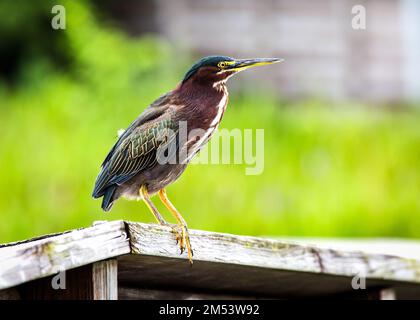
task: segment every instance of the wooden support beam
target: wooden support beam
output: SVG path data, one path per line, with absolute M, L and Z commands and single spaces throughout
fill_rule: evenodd
M 29 282 L 16 287 L 16 292 L 9 299 L 39 300 L 118 300 L 117 259 L 109 259 L 66 271 L 58 274 L 35 280 Z
M 375 292 L 375 294 L 372 294 L 372 300 L 396 300 L 397 298 L 396 290 L 392 288 L 385 288 Z
M 112 259 L 94 263 L 92 267 L 93 300 L 118 300 L 118 264 L 117 259 Z

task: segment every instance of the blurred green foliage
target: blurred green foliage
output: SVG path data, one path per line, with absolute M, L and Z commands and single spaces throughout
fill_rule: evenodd
M 171 89 L 181 77 L 189 61 L 161 40 L 154 38 L 131 39 L 108 25 L 99 22 L 101 17 L 94 13 L 85 1 L 63 1 L 67 11 L 67 29 L 63 31 L 48 30 L 52 47 L 48 50 L 32 39 L 42 39 L 44 25 L 27 26 L 32 21 L 39 21 L 39 14 L 50 18 L 52 2 L 46 1 L 34 11 L 19 8 L 19 2 L 2 1 L 0 27 L 13 43 L 28 39 L 28 47 L 15 70 L 14 85 L 3 79 L 0 83 L 0 220 L 0 242 L 12 241 L 37 235 L 90 225 L 95 220 L 127 219 L 141 221 L 154 221 L 143 203 L 119 200 L 109 214 L 101 212 L 99 202 L 90 197 L 99 166 L 115 139 L 119 128 L 124 128 L 150 103 L 161 94 Z M 420 115 L 418 107 L 396 111 L 345 103 L 331 107 L 316 99 L 301 102 L 285 103 L 263 93 L 231 92 L 230 106 L 222 123 L 223 128 L 265 128 L 265 169 L 262 175 L 245 176 L 245 165 L 191 165 L 177 183 L 167 188 L 170 196 L 192 228 L 256 235 L 331 236 L 383 236 L 420 237 Z M 171 219 L 155 198 L 157 206 Z

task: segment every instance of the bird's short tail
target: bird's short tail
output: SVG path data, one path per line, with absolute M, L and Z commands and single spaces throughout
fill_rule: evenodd
M 113 203 L 115 199 L 114 198 L 115 191 L 117 186 L 116 185 L 112 185 L 105 190 L 103 197 L 102 204 L 101 206 L 103 210 L 107 212 L 108 211 L 112 208 Z

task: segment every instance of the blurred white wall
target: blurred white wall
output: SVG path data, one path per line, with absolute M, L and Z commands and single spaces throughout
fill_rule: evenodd
M 256 78 L 260 87 L 270 87 L 281 94 L 291 97 L 323 96 L 335 99 L 350 99 L 389 102 L 420 98 L 420 0 L 272 0 L 266 1 L 250 0 L 234 1 L 212 0 L 179 0 L 175 1 L 159 0 L 148 0 L 148 9 L 143 12 L 138 6 L 133 13 L 140 26 L 142 21 L 150 20 L 151 14 L 155 31 L 172 41 L 177 46 L 193 50 L 197 55 L 214 54 L 223 54 L 238 57 L 263 57 L 276 56 L 285 58 L 286 62 L 282 66 L 252 71 L 242 78 L 241 85 L 256 86 Z M 366 7 L 366 30 L 356 30 L 352 28 L 352 8 L 355 4 Z
M 405 89 L 404 96 L 410 100 L 420 100 L 420 1 L 416 0 L 404 0 L 401 2 L 402 8 L 402 13 L 403 31 L 402 29 L 404 45 L 404 75 Z

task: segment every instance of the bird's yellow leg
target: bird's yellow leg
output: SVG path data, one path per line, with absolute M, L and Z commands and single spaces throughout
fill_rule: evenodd
M 146 204 L 149 209 L 152 213 L 160 225 L 164 225 L 166 226 L 170 224 L 168 223 L 167 223 L 154 205 L 150 198 L 149 194 L 145 185 L 144 185 L 140 187 L 139 192 L 139 193 L 143 200 Z
M 166 207 L 174 216 L 178 223 L 177 240 L 180 243 L 181 253 L 186 249 L 187 250 L 188 258 L 191 264 L 193 263 L 192 256 L 193 258 L 193 252 L 191 248 L 187 225 L 184 219 L 167 197 L 166 190 L 162 188 L 159 192 L 159 196 L 161 200 Z

